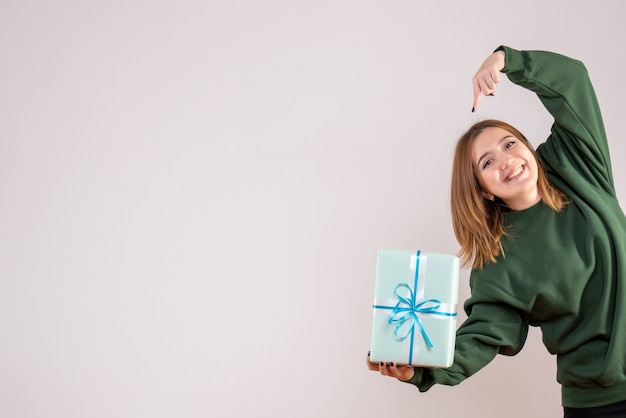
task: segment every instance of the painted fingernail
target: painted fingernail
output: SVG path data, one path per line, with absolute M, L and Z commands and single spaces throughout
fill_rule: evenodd
M 384 366 L 384 362 L 381 361 L 379 364 L 381 367 Z
M 472 108 L 472 113 L 476 112 L 475 111 L 475 109 L 473 106 Z
M 391 362 L 390 365 L 391 367 L 395 367 L 395 363 L 393 362 Z
M 494 94 L 492 93 L 490 94 L 488 95 L 490 96 L 494 96 Z
M 367 356 L 370 357 L 371 350 L 370 352 L 369 350 Z

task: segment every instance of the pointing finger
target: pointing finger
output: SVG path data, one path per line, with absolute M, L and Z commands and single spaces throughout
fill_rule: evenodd
M 472 109 L 472 112 L 475 112 L 478 108 L 480 101 L 481 91 L 480 86 L 478 81 L 475 77 L 473 80 L 473 89 L 474 97 Z

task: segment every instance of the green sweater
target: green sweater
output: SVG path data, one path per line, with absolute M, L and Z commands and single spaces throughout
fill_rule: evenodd
M 512 82 L 535 92 L 555 120 L 549 138 L 536 149 L 552 183 L 569 196 L 572 202 L 558 214 L 541 202 L 530 208 L 505 214 L 508 235 L 503 241 L 504 255 L 499 255 L 497 262 L 470 272 L 471 297 L 464 303 L 468 319 L 458 328 L 454 364 L 448 369 L 417 368 L 412 382 L 423 392 L 435 384 L 455 385 L 485 366 L 498 354 L 514 355 L 522 349 L 530 326 L 541 326 L 545 347 L 557 357 L 557 378 L 562 386 L 562 404 L 568 407 L 593 407 L 626 400 L 626 219 L 616 198 L 607 141 L 597 100 L 586 70 L 581 62 L 553 53 L 538 51 L 520 51 L 500 46 L 506 53 L 504 72 Z

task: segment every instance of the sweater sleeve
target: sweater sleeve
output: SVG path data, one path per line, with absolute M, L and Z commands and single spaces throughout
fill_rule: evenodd
M 458 384 L 478 371 L 494 359 L 497 354 L 515 355 L 521 350 L 526 340 L 528 329 L 528 324 L 521 313 L 510 305 L 498 301 L 474 289 L 471 298 L 466 301 L 465 306 L 468 317 L 457 331 L 454 361 L 453 365 L 447 369 L 427 368 L 416 368 L 414 376 L 408 383 L 416 385 L 421 392 L 425 392 L 435 384 L 454 385 Z
M 505 52 L 505 66 L 503 71 L 512 82 L 534 92 L 555 120 L 549 137 L 546 142 L 538 147 L 537 151 L 544 161 L 548 161 L 550 166 L 546 168 L 552 171 L 566 182 L 568 178 L 582 176 L 592 187 L 601 189 L 615 195 L 613 179 L 607 140 L 599 105 L 592 85 L 586 69 L 582 62 L 555 53 L 540 51 L 520 51 L 504 46 L 497 48 Z

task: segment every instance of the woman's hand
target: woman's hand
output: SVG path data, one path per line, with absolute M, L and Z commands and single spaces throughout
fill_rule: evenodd
M 366 359 L 367 366 L 369 370 L 376 371 L 385 376 L 394 377 L 400 380 L 407 381 L 414 377 L 414 368 L 409 365 L 398 365 L 392 362 L 386 363 L 387 362 L 374 363 L 370 361 L 370 357 L 369 352 Z
M 500 72 L 505 66 L 505 52 L 501 50 L 490 55 L 483 63 L 472 79 L 474 95 L 474 99 L 472 111 L 477 111 L 481 94 L 486 96 L 494 94 L 496 86 L 500 81 Z

